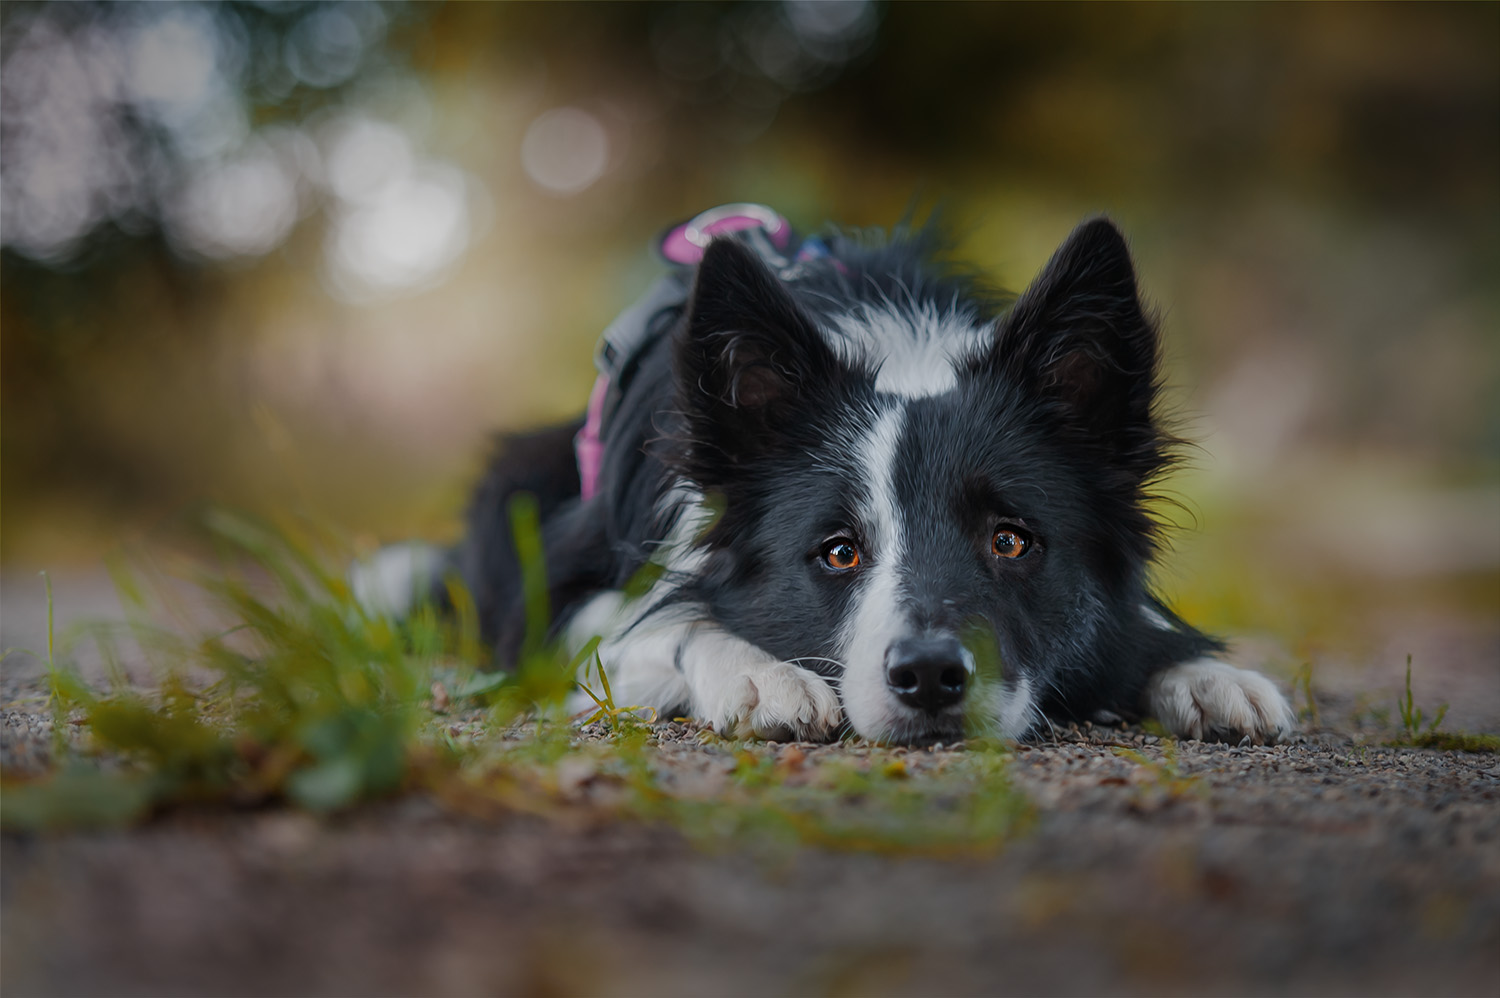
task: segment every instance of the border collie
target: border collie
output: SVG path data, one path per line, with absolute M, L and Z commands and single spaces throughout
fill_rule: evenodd
M 367 604 L 392 606 L 415 576 L 459 573 L 502 664 L 515 661 L 527 625 L 507 505 L 521 491 L 538 499 L 555 633 L 578 649 L 594 636 L 617 702 L 700 718 L 727 735 L 824 740 L 849 732 L 885 743 L 953 742 L 976 730 L 1021 739 L 1052 718 L 1115 719 L 1153 715 L 1176 736 L 1278 741 L 1295 726 L 1288 702 L 1266 677 L 1219 661 L 1222 645 L 1181 620 L 1151 592 L 1147 573 L 1160 532 L 1148 506 L 1152 488 L 1171 467 L 1176 440 L 1159 418 L 1159 340 L 1120 231 L 1100 217 L 1078 226 L 1023 295 L 1008 299 L 945 260 L 943 241 L 929 228 L 878 238 L 840 234 L 800 239 L 768 208 L 736 204 L 671 231 L 662 247 L 675 270 L 605 334 L 600 379 L 586 417 L 568 426 L 503 439 L 469 509 L 467 535 L 452 552 L 393 547 L 355 573 L 355 588 Z

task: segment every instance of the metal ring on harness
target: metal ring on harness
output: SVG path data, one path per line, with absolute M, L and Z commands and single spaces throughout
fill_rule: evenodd
M 753 203 L 733 203 L 706 210 L 688 222 L 683 236 L 695 246 L 706 248 L 715 236 L 748 228 L 759 226 L 779 245 L 784 244 L 789 224 L 780 214 L 764 205 Z
M 661 240 L 660 253 L 669 262 L 680 265 L 693 265 L 700 261 L 706 248 L 715 237 L 748 230 L 761 230 L 775 252 L 784 251 L 790 242 L 792 230 L 786 219 L 768 206 L 754 203 L 732 203 L 711 208 L 669 231 Z

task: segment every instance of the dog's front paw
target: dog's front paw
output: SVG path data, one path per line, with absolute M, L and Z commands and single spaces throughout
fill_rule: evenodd
M 1295 718 L 1287 700 L 1268 678 L 1256 672 L 1239 669 L 1214 659 L 1200 659 L 1167 668 L 1152 677 L 1147 687 L 1149 710 L 1173 735 L 1198 739 L 1250 737 L 1255 743 L 1273 743 L 1286 737 L 1295 729 Z
M 786 663 L 776 663 L 764 668 L 746 672 L 730 682 L 720 703 L 708 706 L 709 720 L 721 734 L 737 737 L 755 736 L 771 740 L 801 740 L 818 741 L 830 738 L 842 722 L 842 712 L 837 694 L 825 679 L 800 667 Z

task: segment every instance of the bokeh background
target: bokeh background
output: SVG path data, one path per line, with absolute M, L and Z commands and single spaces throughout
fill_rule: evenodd
M 1242 652 L 1285 677 L 1311 661 L 1332 705 L 1351 718 L 1379 710 L 1412 654 L 1419 698 L 1452 700 L 1455 723 L 1500 728 L 1500 8 L 1493 4 L 1083 5 L 830 2 L 634 4 L 408 4 L 392 2 L 8 3 L 0 7 L 0 562 L 7 635 L 40 605 L 39 567 L 85 594 L 101 558 L 125 541 L 170 542 L 206 503 L 314 515 L 365 545 L 411 535 L 450 539 L 489 432 L 570 417 L 587 398 L 595 337 L 659 270 L 648 244 L 664 226 L 722 201 L 766 201 L 801 226 L 883 226 L 938 203 L 963 236 L 962 252 L 1019 290 L 1080 217 L 1107 211 L 1130 233 L 1144 284 L 1164 314 L 1173 410 L 1201 448 L 1172 487 L 1178 530 L 1160 572 L 1164 589 L 1191 620 L 1242 637 Z

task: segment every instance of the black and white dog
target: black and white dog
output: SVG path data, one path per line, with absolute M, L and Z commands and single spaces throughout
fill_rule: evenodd
M 933 233 L 901 231 L 882 241 L 838 235 L 798 241 L 775 213 L 714 237 L 689 229 L 700 248 L 606 337 L 607 373 L 584 421 L 505 440 L 473 499 L 466 538 L 439 562 L 415 549 L 392 549 L 356 574 L 356 590 L 373 604 L 407 568 L 458 572 L 476 600 L 485 634 L 505 662 L 517 655 L 526 621 L 506 505 L 520 491 L 539 500 L 555 632 L 579 648 L 594 635 L 617 701 L 705 719 L 723 733 L 824 740 L 846 732 L 897 744 L 951 741 L 976 730 L 1023 738 L 1049 718 L 1135 717 L 1149 712 L 1175 735 L 1279 740 L 1295 723 L 1287 701 L 1266 677 L 1218 661 L 1221 645 L 1180 620 L 1148 588 L 1158 529 L 1147 506 L 1151 488 L 1172 465 L 1175 442 L 1157 416 L 1159 341 L 1120 232 L 1103 218 L 1082 223 L 1019 299 L 1005 299 L 945 262 Z

